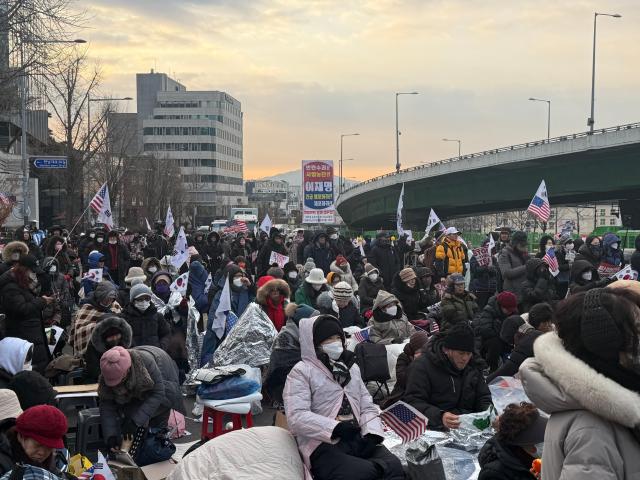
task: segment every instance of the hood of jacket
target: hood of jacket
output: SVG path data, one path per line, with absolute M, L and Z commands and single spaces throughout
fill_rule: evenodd
M 584 362 L 567 351 L 564 347 L 561 340 L 555 332 L 549 332 L 539 337 L 533 345 L 535 357 L 525 360 L 519 369 L 525 391 L 533 403 L 546 413 L 550 414 L 572 410 L 587 410 L 600 417 L 629 428 L 640 428 L 640 395 L 623 387 L 612 380 L 597 372 Z
M 481 467 L 484 467 L 490 463 L 497 460 L 501 466 L 511 471 L 522 473 L 528 472 L 532 464 L 526 465 L 512 453 L 498 440 L 497 436 L 494 436 L 485 443 L 478 455 L 478 460 Z
M 98 263 L 104 256 L 103 254 L 96 250 L 95 250 L 90 253 L 88 257 L 88 261 L 89 267 L 95 269 L 95 268 L 99 268 Z
M 109 330 L 114 328 L 119 330 L 123 336 L 119 344 L 127 349 L 131 347 L 132 339 L 132 330 L 129 324 L 122 318 L 115 316 L 111 316 L 97 322 L 92 332 L 91 339 L 91 343 L 98 352 L 103 353 L 108 349 L 103 338 L 104 334 Z
M 585 243 L 578 249 L 578 253 L 589 259 L 592 259 L 594 262 L 598 260 L 593 256 L 593 255 L 587 243 Z
M 621 246 L 621 241 L 620 237 L 613 233 L 609 233 L 604 235 L 602 242 L 603 246 L 605 249 L 609 249 L 613 243 L 617 243 Z
M 210 232 L 207 237 L 207 243 L 211 245 L 212 244 L 212 240 L 215 239 L 217 243 L 215 244 L 219 244 L 220 239 L 220 235 L 217 232 L 213 231 L 215 232 Z
M 156 258 L 154 257 L 150 257 L 143 260 L 141 267 L 143 271 L 147 272 L 148 268 L 152 265 L 156 266 L 157 270 L 156 272 L 161 270 L 161 266 L 160 261 Z
M 582 283 L 584 282 L 581 277 L 583 273 L 587 271 L 591 271 L 593 275 L 591 280 L 597 280 L 598 276 L 597 270 L 593 266 L 589 261 L 583 260 L 578 260 L 573 263 L 571 270 L 571 282 Z
M 20 256 L 27 255 L 29 251 L 28 246 L 24 242 L 20 241 L 12 241 L 7 244 L 2 251 L 2 260 L 6 263 L 12 262 L 11 258 L 13 254 L 18 253 Z
M 266 301 L 271 292 L 275 290 L 279 290 L 280 294 L 287 300 L 290 296 L 290 290 L 287 282 L 281 279 L 275 279 L 268 282 L 260 288 L 258 290 L 256 296 L 256 302 L 262 305 L 266 305 Z
M 313 244 L 319 248 L 318 241 L 321 236 L 323 236 L 326 238 L 326 242 L 324 248 L 328 248 L 329 246 L 329 238 L 325 231 L 321 231 L 314 235 L 313 240 Z
M 316 302 L 316 306 L 319 311 L 323 313 L 327 313 L 332 312 L 332 308 L 333 300 L 332 292 L 326 291 L 320 294 L 317 298 Z
M 327 368 L 317 356 L 314 344 L 313 331 L 315 323 L 320 316 L 316 316 L 314 317 L 301 319 L 299 325 L 299 337 L 301 349 L 301 356 L 302 360 L 312 363 L 320 368 L 325 370 L 328 375 L 333 379 L 332 375 Z M 338 320 L 334 318 L 335 322 L 340 325 Z M 342 338 L 344 343 L 344 335 L 343 333 Z M 343 330 L 341 326 L 339 330 Z
M 24 369 L 25 360 L 29 349 L 33 347 L 32 343 L 22 339 L 11 337 L 6 337 L 0 341 L 0 367 L 12 375 L 14 375 Z
M 527 279 L 531 281 L 537 280 L 538 276 L 536 272 L 540 266 L 544 263 L 542 259 L 536 258 L 530 258 L 526 263 L 526 271 Z

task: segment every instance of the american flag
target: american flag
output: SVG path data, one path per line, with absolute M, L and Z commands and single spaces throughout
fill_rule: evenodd
M 93 209 L 96 214 L 100 214 L 101 211 L 104 204 L 104 200 L 107 190 L 107 184 L 105 183 L 98 192 L 93 198 L 90 204 L 91 208 Z
M 382 411 L 380 417 L 388 427 L 389 427 L 402 439 L 403 444 L 417 439 L 427 430 L 428 420 L 419 412 L 411 406 L 401 401 L 398 401 L 388 408 Z
M 551 211 L 550 210 L 550 204 L 548 199 L 548 195 L 546 185 L 543 179 L 527 210 L 537 217 L 543 222 L 547 222 L 549 219 Z
M 430 332 L 428 332 L 432 335 L 439 333 L 440 329 L 439 330 L 439 326 L 435 319 L 432 318 L 430 321 L 430 326 L 429 324 Z
M 353 338 L 359 343 L 369 341 L 370 336 L 370 328 L 372 327 L 367 327 L 367 328 L 359 330 L 353 334 Z
M 223 228 L 223 233 L 247 233 L 249 230 L 246 223 L 247 222 L 235 220 L 233 224 L 231 226 Z
M 555 254 L 555 250 L 552 246 L 545 254 L 543 258 L 543 262 L 549 265 L 549 270 L 555 278 L 559 273 L 559 266 L 557 258 Z

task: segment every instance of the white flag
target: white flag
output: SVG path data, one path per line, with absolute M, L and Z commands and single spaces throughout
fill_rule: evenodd
M 431 209 L 428 220 L 428 224 L 425 230 L 426 233 L 432 232 L 430 231 L 441 222 L 439 218 L 433 209 Z
M 173 237 L 174 233 L 175 233 L 174 224 L 174 219 L 172 214 L 171 207 L 169 206 L 167 211 L 164 230 L 164 234 L 169 238 Z
M 100 283 L 102 281 L 103 277 L 103 270 L 102 268 L 98 268 L 96 269 L 89 269 L 89 271 L 88 272 L 84 274 L 83 279 L 85 279 L 96 283 Z
M 152 230 L 148 220 L 145 216 L 146 226 L 148 231 L 150 232 Z
M 268 212 L 260 225 L 260 230 L 263 231 L 269 235 L 272 227 L 272 222 L 268 214 Z
M 180 269 L 181 266 L 188 260 L 189 256 L 187 241 L 185 232 L 184 231 L 184 227 L 181 227 L 177 238 L 173 252 L 172 251 L 171 263 L 176 269 Z
M 170 289 L 171 292 L 177 292 L 184 296 L 186 295 L 188 283 L 188 277 L 190 273 L 186 272 L 181 275 L 171 284 Z
M 488 252 L 490 256 L 492 255 L 492 251 L 495 247 L 495 241 L 492 234 L 490 232 L 489 235 Z
M 215 312 L 215 317 L 212 323 L 212 330 L 220 340 L 224 334 L 226 323 L 227 313 L 232 310 L 231 303 L 230 286 L 228 274 L 221 294 L 218 305 Z
M 212 284 L 212 275 L 210 272 L 209 274 L 206 281 L 205 280 L 204 293 L 206 294 L 208 293 Z
M 95 479 L 106 480 L 115 480 L 115 477 L 110 468 L 107 461 L 103 455 L 99 450 L 98 453 L 98 462 L 93 465 L 93 475 L 91 478 Z
M 401 237 L 403 235 L 404 231 L 402 224 L 402 213 L 403 205 L 404 187 L 404 183 L 403 183 L 400 195 L 398 202 L 397 211 L 397 229 L 398 237 Z

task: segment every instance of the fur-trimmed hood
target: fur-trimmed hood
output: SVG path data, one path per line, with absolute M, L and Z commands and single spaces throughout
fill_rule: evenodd
M 571 354 L 564 347 L 561 340 L 555 332 L 550 332 L 539 337 L 534 344 L 535 358 L 529 358 L 520 366 L 520 374 L 525 391 L 534 404 L 548 414 L 574 410 L 587 410 L 597 416 L 629 428 L 640 428 L 640 395 L 623 387 L 612 380 L 597 372 L 584 362 Z
M 258 289 L 256 296 L 256 302 L 262 305 L 266 305 L 266 300 L 270 293 L 275 290 L 279 290 L 282 296 L 286 298 L 290 298 L 290 290 L 288 285 L 286 281 L 279 279 L 273 279 L 264 284 L 261 288 Z
M 18 253 L 22 256 L 23 255 L 27 255 L 29 251 L 28 246 L 24 242 L 20 241 L 12 241 L 7 244 L 2 251 L 2 260 L 6 263 L 12 262 L 11 257 L 14 253 Z
M 149 266 L 154 265 L 157 267 L 157 271 L 163 270 L 159 260 L 157 258 L 153 257 L 149 257 L 145 259 L 144 259 L 142 263 L 141 267 L 145 273 L 146 273 L 149 267 Z
M 97 352 L 104 353 L 108 348 L 104 342 L 103 336 L 109 329 L 116 328 L 122 333 L 122 338 L 120 342 L 120 345 L 127 349 L 131 347 L 132 339 L 132 330 L 129 324 L 122 318 L 115 316 L 108 316 L 105 319 L 98 321 L 92 332 L 91 338 L 91 342 Z

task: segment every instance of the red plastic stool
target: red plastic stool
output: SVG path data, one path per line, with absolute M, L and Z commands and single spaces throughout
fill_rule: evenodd
M 205 406 L 203 411 L 201 435 L 202 440 L 214 438 L 229 432 L 242 429 L 243 427 L 242 421 L 244 418 L 247 428 L 253 427 L 253 421 L 250 406 L 248 403 L 249 408 L 247 413 L 232 413 L 227 411 L 223 411 L 223 406 L 217 407 L 220 409 Z M 233 427 L 229 429 L 224 428 L 224 414 L 232 415 L 231 416 Z M 210 432 L 209 425 L 209 420 L 213 419 L 213 430 Z M 228 408 L 230 405 L 226 405 Z

